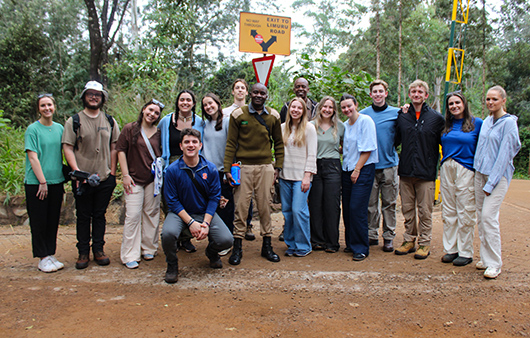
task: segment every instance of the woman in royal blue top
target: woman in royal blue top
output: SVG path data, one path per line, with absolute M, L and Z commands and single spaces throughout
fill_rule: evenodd
M 465 266 L 473 261 L 473 250 L 474 228 L 476 221 L 474 186 L 474 177 L 473 162 L 479 135 L 482 124 L 482 120 L 473 116 L 469 110 L 467 100 L 459 91 L 446 95 L 445 127 L 441 137 L 443 159 L 440 172 L 441 184 L 443 230 L 443 242 L 445 254 L 441 260 L 445 263 L 452 263 L 456 266 Z

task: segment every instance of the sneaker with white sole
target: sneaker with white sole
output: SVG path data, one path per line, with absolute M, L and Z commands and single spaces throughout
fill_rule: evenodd
M 45 256 L 47 257 L 42 258 L 39 263 L 38 266 L 39 270 L 40 270 L 47 273 L 56 272 L 58 269 L 50 258 L 50 256 Z
M 476 264 L 476 269 L 479 270 L 486 270 L 487 268 L 483 262 L 484 261 L 478 261 Z
M 54 265 L 56 266 L 58 270 L 60 270 L 64 268 L 64 264 L 62 262 L 58 261 L 56 257 L 54 255 L 50 255 L 52 256 L 49 256 Z
M 124 264 L 128 269 L 134 269 L 138 268 L 139 265 L 137 261 L 130 261 L 132 262 L 128 262 Z
M 495 279 L 501 273 L 501 269 L 499 268 L 489 267 L 485 270 L 484 275 L 484 277 L 490 279 Z
M 225 256 L 230 252 L 232 248 L 230 246 L 230 248 L 223 250 L 218 253 L 219 256 Z

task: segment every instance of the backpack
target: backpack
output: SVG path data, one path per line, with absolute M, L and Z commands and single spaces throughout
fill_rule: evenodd
M 80 137 L 77 134 L 78 131 L 80 127 L 81 126 L 80 121 L 79 113 L 76 113 L 76 114 L 72 116 L 73 122 L 73 130 L 76 135 L 76 141 L 74 145 L 74 150 L 78 150 L 78 147 L 77 142 Z M 111 127 L 111 131 L 109 141 L 109 147 L 111 143 L 114 126 L 114 119 L 109 114 L 105 113 L 105 115 Z

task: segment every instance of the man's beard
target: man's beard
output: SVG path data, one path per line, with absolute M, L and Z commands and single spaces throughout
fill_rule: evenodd
M 96 110 L 101 108 L 104 104 L 104 100 L 102 99 L 100 100 L 98 104 L 94 105 L 89 102 L 88 101 L 86 97 L 83 99 L 83 103 L 84 107 L 89 109 Z

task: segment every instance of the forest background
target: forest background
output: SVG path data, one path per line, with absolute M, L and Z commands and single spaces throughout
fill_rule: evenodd
M 62 123 L 82 108 L 79 96 L 87 80 L 97 79 L 106 85 L 111 95 L 105 109 L 122 125 L 136 119 L 142 105 L 153 97 L 166 104 L 164 115 L 174 110 L 176 96 L 181 89 L 193 89 L 199 101 L 205 93 L 212 92 L 220 96 L 224 106 L 231 105 L 230 86 L 235 78 L 245 78 L 250 84 L 256 81 L 250 59 L 260 54 L 239 53 L 237 23 L 241 10 L 293 17 L 292 58 L 278 57 L 269 80 L 269 105 L 279 110 L 285 101 L 294 96 L 292 80 L 301 74 L 310 80 L 311 97 L 317 101 L 325 95 L 331 95 L 338 99 L 345 91 L 359 98 L 361 108 L 369 105 L 368 84 L 379 77 L 390 85 L 389 104 L 400 105 L 407 102 L 407 85 L 419 77 L 429 83 L 431 94 L 427 103 L 441 109 L 451 26 L 452 0 L 334 0 L 294 0 L 287 9 L 282 1 L 218 0 L 0 0 L 0 188 L 7 196 L 22 193 L 24 172 L 24 131 L 27 126 L 37 119 L 35 100 L 37 93 L 53 93 L 58 105 L 55 121 Z M 484 90 L 495 84 L 503 86 L 508 94 L 507 111 L 518 116 L 522 148 L 515 161 L 517 177 L 528 177 L 530 144 L 530 6 L 527 0 L 498 0 L 494 2 L 470 0 L 469 23 L 465 31 L 465 57 L 462 83 L 449 89 L 463 91 L 475 116 L 485 117 Z M 456 34 L 461 37 L 463 32 L 459 24 Z M 196 110 L 200 115 L 200 104 Z

